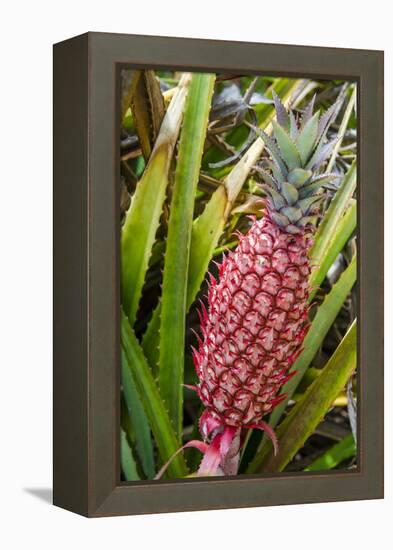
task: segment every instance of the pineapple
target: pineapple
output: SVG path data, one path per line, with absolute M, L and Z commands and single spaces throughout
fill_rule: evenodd
M 337 113 L 337 103 L 320 117 L 319 112 L 313 114 L 314 98 L 305 109 L 299 121 L 294 112 L 286 110 L 278 97 L 274 96 L 276 119 L 273 123 L 273 138 L 259 130 L 270 157 L 259 171 L 264 182 L 261 186 L 266 196 L 264 200 L 264 216 L 259 220 L 252 218 L 253 224 L 246 235 L 240 234 L 237 248 L 226 255 L 219 267 L 219 281 L 211 275 L 207 299 L 207 308 L 203 303 L 200 311 L 201 335 L 198 339 L 198 349 L 193 349 L 194 362 L 199 382 L 193 389 L 197 392 L 205 408 L 199 424 L 203 441 L 191 441 L 184 447 L 197 447 L 204 455 L 197 475 L 233 475 L 237 473 L 240 452 L 247 430 L 253 428 L 264 430 L 271 439 L 276 451 L 278 443 L 274 432 L 263 419 L 285 396 L 279 391 L 294 373 L 289 370 L 302 350 L 302 345 L 309 326 L 308 311 L 310 264 L 309 253 L 317 221 L 323 186 L 338 176 L 318 173 L 332 151 L 335 140 L 326 143 L 327 131 Z
M 266 195 L 264 217 L 259 220 L 254 219 L 251 227 L 246 235 L 241 235 L 237 248 L 225 257 L 219 268 L 219 281 L 211 276 L 207 299 L 207 309 L 203 304 L 200 313 L 202 337 L 197 350 L 193 350 L 194 362 L 199 381 L 196 391 L 206 409 L 200 420 L 200 430 L 205 442 L 209 442 L 199 471 L 200 475 L 223 473 L 229 475 L 236 473 L 240 448 L 247 428 L 265 429 L 277 450 L 277 443 L 274 432 L 262 419 L 286 396 L 279 391 L 292 374 L 289 370 L 302 350 L 303 341 L 309 327 L 308 315 L 309 281 L 311 266 L 308 253 L 312 244 L 320 203 L 323 198 L 322 187 L 337 176 L 330 174 L 319 174 L 319 170 L 332 151 L 335 141 L 325 142 L 328 129 L 336 115 L 337 105 L 333 105 L 323 116 L 313 112 L 314 99 L 308 104 L 299 122 L 292 111 L 288 112 L 275 95 L 276 120 L 273 124 L 274 139 L 260 132 L 270 156 L 265 169 L 260 170 L 264 182 L 261 186 Z

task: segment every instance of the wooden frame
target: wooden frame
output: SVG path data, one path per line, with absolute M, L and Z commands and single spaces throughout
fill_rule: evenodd
M 382 498 L 383 494 L 383 52 L 371 51 L 94 33 L 89 33 L 54 45 L 54 504 L 91 517 L 313 502 Z M 119 426 L 119 316 L 119 236 L 118 195 L 116 181 L 118 167 L 116 105 L 120 66 L 167 67 L 183 69 L 302 76 L 356 80 L 358 85 L 360 207 L 358 224 L 360 251 L 359 335 L 360 407 L 359 433 L 360 465 L 359 470 L 316 474 L 303 473 L 152 482 L 120 483 L 118 430 Z

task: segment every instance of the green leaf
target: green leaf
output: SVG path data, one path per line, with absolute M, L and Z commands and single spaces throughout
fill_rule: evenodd
M 286 181 L 287 178 L 289 182 L 289 179 L 287 176 L 286 169 L 284 164 L 282 160 L 281 162 L 282 166 L 279 166 L 276 161 L 271 160 L 266 158 L 265 162 L 267 167 L 270 168 L 275 180 L 280 184 L 281 184 Z M 264 143 L 262 140 L 262 151 L 263 149 Z
M 316 459 L 311 465 L 307 467 L 304 471 L 321 471 L 334 468 L 344 461 L 356 455 L 356 444 L 353 435 L 349 434 L 338 443 L 332 447 L 321 456 Z
M 334 241 L 337 230 L 337 226 L 348 206 L 356 186 L 356 162 L 354 162 L 348 171 L 343 180 L 320 224 L 316 233 L 314 241 L 310 254 L 313 264 L 319 268 L 326 256 L 328 249 L 331 253 L 332 242 Z M 310 284 L 315 285 L 316 279 L 319 280 L 318 276 L 313 274 L 311 278 Z
M 256 167 L 257 171 L 258 169 L 258 174 L 262 177 L 262 181 L 274 189 L 279 189 L 279 184 L 278 182 L 270 172 L 260 167 Z
M 179 132 L 187 89 L 188 81 L 185 77 L 182 84 L 171 103 L 164 118 L 160 132 L 146 168 L 133 196 L 121 234 L 121 297 L 124 310 L 133 326 L 135 321 L 149 260 L 159 223 L 168 182 L 168 173 L 175 145 Z
M 280 213 L 287 217 L 292 223 L 295 223 L 300 220 L 302 216 L 302 212 L 301 208 L 297 207 L 286 206 L 288 207 L 283 207 L 280 211 Z M 277 213 L 275 213 L 276 215 L 277 217 Z
M 187 311 L 193 303 L 205 276 L 215 248 L 222 234 L 228 214 L 228 201 L 226 188 L 223 186 L 217 189 L 210 199 L 201 215 L 194 221 L 192 230 L 190 260 L 187 290 Z
M 275 209 L 279 211 L 282 208 L 287 205 L 285 198 L 289 202 L 285 194 L 285 181 L 282 185 L 283 190 L 282 194 L 277 192 L 274 188 L 268 185 L 261 184 L 261 188 L 271 199 L 273 203 Z M 291 197 L 290 192 L 288 192 L 287 195 L 292 205 L 292 202 Z M 291 184 L 286 184 L 288 187 Z
M 303 130 L 305 126 L 309 121 L 311 119 L 314 107 L 315 99 L 316 96 L 315 93 L 309 103 L 305 106 L 301 119 L 301 126 Z
M 297 139 L 299 130 L 297 125 L 295 116 L 292 110 L 291 110 L 289 114 L 290 120 L 290 136 L 293 141 L 294 141 Z
M 327 274 L 331 266 L 341 251 L 356 228 L 357 208 L 356 199 L 351 199 L 349 206 L 344 214 L 337 223 L 335 230 L 328 243 L 327 243 L 319 260 L 319 265 L 312 272 L 310 278 L 310 286 L 311 290 L 310 295 L 310 300 L 314 297 L 317 291 Z
M 309 183 L 305 186 L 300 189 L 299 193 L 299 197 L 302 198 L 307 197 L 314 193 L 318 190 L 323 186 L 338 178 L 338 176 L 332 174 L 330 175 L 325 175 L 314 179 Z
M 308 179 L 312 176 L 312 171 L 310 170 L 305 170 L 302 168 L 297 168 L 293 170 L 288 174 L 288 182 L 298 187 L 299 187 L 303 186 Z
M 271 96 L 273 91 L 280 97 L 283 104 L 287 105 L 289 100 L 293 98 L 299 90 L 305 89 L 305 81 L 286 78 L 276 78 L 273 83 L 266 92 L 267 97 Z M 252 106 L 257 118 L 257 123 L 259 128 L 266 129 L 271 121 L 275 116 L 275 109 L 273 104 L 261 104 Z M 235 129 L 226 135 L 226 140 L 235 150 L 239 148 L 246 138 L 247 134 L 247 128 L 243 126 Z M 203 165 L 206 169 L 209 164 L 219 161 L 225 158 L 220 150 L 216 147 L 212 147 L 204 154 Z M 213 170 L 213 174 L 217 179 L 222 179 L 231 171 L 229 166 L 219 169 Z M 298 101 L 297 96 L 294 102 Z
M 136 74 L 138 71 L 127 69 L 121 70 L 121 120 L 124 125 L 125 121 L 124 121 L 126 113 L 130 106 L 131 100 L 135 91 L 137 81 Z
M 186 104 L 178 154 L 168 227 L 168 231 L 163 278 L 161 309 L 159 360 L 159 385 L 161 394 L 167 407 L 176 432 L 180 436 L 182 429 L 183 407 L 183 387 L 185 328 L 188 271 L 194 200 L 197 186 L 215 79 L 215 75 L 194 73 L 192 77 Z
M 177 438 L 149 366 L 138 341 L 125 314 L 121 310 L 121 345 L 124 351 L 126 361 L 126 365 L 132 374 L 142 403 L 147 416 L 163 463 L 169 460 L 179 448 L 180 444 Z M 188 472 L 183 456 L 180 454 L 173 458 L 168 468 L 169 476 L 175 478 L 184 477 Z
M 299 197 L 299 194 L 295 186 L 287 182 L 284 182 L 281 187 L 281 191 L 285 198 L 288 204 L 292 206 L 296 203 Z
M 272 412 L 269 419 L 269 425 L 273 428 L 276 426 L 281 416 L 302 378 L 312 361 L 340 310 L 345 300 L 352 288 L 356 280 L 356 257 L 354 257 L 350 264 L 340 277 L 322 303 L 319 307 L 315 317 L 307 334 L 304 340 L 303 351 L 290 370 L 297 373 L 283 387 L 281 393 L 287 394 L 286 399 L 277 406 Z M 264 456 L 264 452 L 267 447 L 267 438 L 264 437 L 260 451 L 255 457 L 248 469 L 249 473 L 256 473 L 259 469 Z
M 340 392 L 345 386 L 356 367 L 356 352 L 357 326 L 355 320 L 320 375 L 308 389 L 301 401 L 298 402 L 276 431 L 279 443 L 279 448 L 276 455 L 270 450 L 263 463 L 261 470 L 265 472 L 277 472 L 282 471 L 315 430 L 327 412 L 332 403 Z
M 281 126 L 274 121 L 272 121 L 273 128 L 274 134 L 281 152 L 282 157 L 284 160 L 289 170 L 300 167 L 301 165 L 301 159 L 299 153 L 295 144 L 290 137 Z
M 315 195 L 310 197 L 302 199 L 298 201 L 298 205 L 301 209 L 304 215 L 309 213 L 309 211 L 312 205 L 314 205 L 323 198 L 319 195 Z
M 137 390 L 133 376 L 128 366 L 123 348 L 121 351 L 121 378 L 125 402 L 131 423 L 131 428 L 136 450 L 140 458 L 140 461 L 146 477 L 150 479 L 154 477 L 155 472 L 153 448 L 149 423 Z
M 318 145 L 314 153 L 309 161 L 306 166 L 307 169 L 311 169 L 316 173 L 322 165 L 331 154 L 338 140 L 337 137 L 325 143 Z
M 120 455 L 121 467 L 125 477 L 127 481 L 139 480 L 141 478 L 138 474 L 135 460 L 132 453 L 132 450 L 128 442 L 125 432 L 121 429 L 120 438 Z
M 278 181 L 286 177 L 287 173 L 287 169 L 283 159 L 284 157 L 284 153 L 273 138 L 269 134 L 263 130 L 253 126 L 254 131 L 259 135 L 269 152 L 271 157 L 278 169 L 278 173 L 274 171 L 274 175 Z M 272 120 L 272 125 L 280 129 L 278 132 L 284 132 L 280 126 L 273 121 Z
M 330 154 L 334 147 L 336 139 L 331 141 L 332 142 L 325 143 L 325 139 L 329 128 L 335 119 L 341 107 L 344 98 L 340 94 L 337 100 L 319 119 L 317 139 L 317 145 L 311 157 L 304 168 L 316 170 Z
M 286 228 L 290 223 L 290 219 L 283 214 L 275 211 L 272 211 L 270 214 L 271 219 L 277 224 L 281 227 L 285 227 Z
M 276 112 L 277 121 L 284 130 L 288 132 L 290 129 L 290 120 L 289 115 L 285 107 L 282 103 L 279 97 L 273 89 L 272 94 L 273 98 Z
M 301 159 L 303 165 L 305 165 L 315 145 L 316 140 L 318 131 L 319 111 L 317 111 L 307 122 L 297 138 L 296 143 Z

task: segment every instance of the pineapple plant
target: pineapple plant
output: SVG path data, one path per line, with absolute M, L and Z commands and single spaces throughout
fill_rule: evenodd
M 133 99 L 122 115 L 121 164 L 126 208 L 122 212 L 121 260 L 121 349 L 122 353 L 121 468 L 125 480 L 170 478 L 280 471 L 299 463 L 299 453 L 306 453 L 306 467 L 314 454 L 302 446 L 317 443 L 317 425 L 335 402 L 340 419 L 347 408 L 345 386 L 356 367 L 356 325 L 353 311 L 345 306 L 356 280 L 356 201 L 354 194 L 356 183 L 356 119 L 353 115 L 357 87 L 341 81 L 327 83 L 272 77 L 236 77 L 193 73 L 152 73 L 135 72 L 130 90 Z M 354 457 L 354 440 L 346 439 L 345 453 Z M 316 91 L 318 100 L 304 103 L 305 98 Z M 314 114 L 314 102 L 322 111 Z M 312 399 L 301 399 L 310 391 Z M 342 176 L 339 187 L 333 180 Z M 338 125 L 333 121 L 342 112 Z M 260 440 L 262 430 L 268 437 Z
M 328 129 L 334 118 L 335 104 L 320 118 L 319 112 L 313 113 L 313 100 L 309 103 L 299 121 L 292 111 L 287 112 L 277 95 L 274 95 L 277 122 L 273 122 L 273 138 L 262 132 L 262 137 L 271 157 L 261 171 L 264 182 L 261 186 L 267 197 L 263 202 L 264 214 L 260 221 L 255 218 L 247 234 L 239 234 L 239 243 L 236 249 L 228 253 L 219 267 L 219 281 L 211 275 L 207 299 L 207 309 L 203 303 L 200 314 L 202 336 L 197 349 L 193 350 L 194 363 L 199 380 L 196 390 L 205 408 L 200 420 L 200 430 L 204 440 L 209 442 L 199 471 L 202 475 L 218 473 L 235 474 L 245 430 L 252 428 L 265 430 L 277 448 L 276 436 L 263 419 L 286 396 L 279 391 L 293 374 L 289 370 L 302 350 L 302 345 L 310 324 L 308 318 L 309 278 L 312 268 L 308 253 L 312 244 L 320 204 L 324 196 L 321 188 L 338 176 L 319 172 L 334 147 L 335 139 L 325 143 Z

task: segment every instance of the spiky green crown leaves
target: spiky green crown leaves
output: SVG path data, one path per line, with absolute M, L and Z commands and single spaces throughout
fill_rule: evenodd
M 270 217 L 279 225 L 290 233 L 299 233 L 305 226 L 314 226 L 318 218 L 316 214 L 323 198 L 320 189 L 338 176 L 334 174 L 319 174 L 320 168 L 332 153 L 337 138 L 330 141 L 326 140 L 327 133 L 339 110 L 339 106 L 336 102 L 321 117 L 319 111 L 313 113 L 315 95 L 306 107 L 299 121 L 292 110 L 287 111 L 278 96 L 273 94 L 277 120 L 272 122 L 274 138 L 261 131 L 259 132 L 271 157 L 266 163 L 267 168 L 260 171 L 265 183 L 261 186 L 267 194 Z

